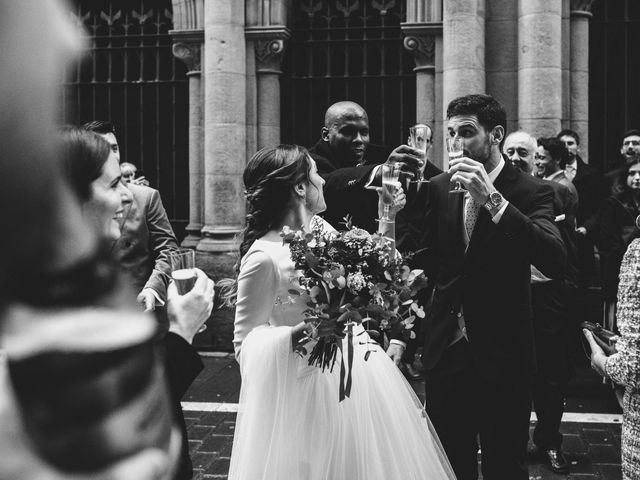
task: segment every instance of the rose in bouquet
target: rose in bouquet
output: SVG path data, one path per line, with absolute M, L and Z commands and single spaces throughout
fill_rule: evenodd
M 340 400 L 349 395 L 351 383 L 351 368 L 353 359 L 354 325 L 362 324 L 372 338 L 385 343 L 388 337 L 416 338 L 413 326 L 416 317 L 424 317 L 424 311 L 415 300 L 418 291 L 426 286 L 427 281 L 421 270 L 411 270 L 400 255 L 394 249 L 392 241 L 378 234 L 370 234 L 365 230 L 354 227 L 347 221 L 347 231 L 325 231 L 322 219 L 313 219 L 310 233 L 303 230 L 294 231 L 285 226 L 281 234 L 284 243 L 289 245 L 292 260 L 301 274 L 298 280 L 302 291 L 290 290 L 291 295 L 301 296 L 307 307 L 304 311 L 305 321 L 317 326 L 321 321 L 336 325 L 332 334 L 319 337 L 309 353 L 306 346 L 313 336 L 303 338 L 295 350 L 304 355 L 309 354 L 309 364 L 332 370 L 338 355 L 341 355 L 341 373 Z M 374 351 L 367 349 L 364 360 Z M 342 346 L 346 345 L 346 356 Z

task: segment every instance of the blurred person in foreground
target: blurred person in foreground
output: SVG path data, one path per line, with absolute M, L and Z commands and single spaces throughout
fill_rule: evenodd
M 546 277 L 536 267 L 531 266 L 531 299 L 534 317 L 533 323 L 536 352 L 537 371 L 533 380 L 533 405 L 538 419 L 532 436 L 537 452 L 555 473 L 565 473 L 569 472 L 569 464 L 562 450 L 562 435 L 560 431 L 567 385 L 572 372 L 568 354 L 568 333 L 572 332 L 571 313 L 573 309 L 577 276 L 577 254 L 575 244 L 575 219 L 578 198 L 573 186 L 565 177 L 562 183 L 558 181 L 561 177 L 557 159 L 562 157 L 565 147 L 558 139 L 543 140 L 539 146 L 535 138 L 523 131 L 516 131 L 507 136 L 502 150 L 513 164 L 527 174 L 538 168 L 554 191 L 555 220 L 567 252 L 567 267 L 562 278 L 553 279 Z
M 165 210 L 158 190 L 132 182 L 126 184 L 126 188 L 121 192 L 124 206 L 123 214 L 119 222 L 121 234 L 113 246 L 114 255 L 123 269 L 128 275 L 137 293 L 137 302 L 148 312 L 165 305 L 166 291 L 170 277 L 169 254 L 178 248 L 177 241 Z M 83 125 L 83 128 L 99 135 L 109 144 L 117 163 L 121 161 L 120 150 L 114 125 L 110 121 L 94 120 Z M 164 324 L 164 315 L 160 315 L 159 320 Z
M 60 175 L 55 152 L 54 120 L 59 114 L 56 108 L 63 68 L 81 51 L 80 35 L 70 22 L 66 3 L 55 0 L 29 0 L 14 2 L 3 0 L 0 4 L 0 56 L 0 108 L 3 113 L 0 123 L 0 138 L 3 145 L 2 168 L 3 174 L 0 178 L 0 197 L 5 205 L 12 207 L 0 209 L 0 220 L 5 228 L 0 239 L 0 246 L 5 253 L 0 260 L 0 334 L 4 336 L 6 324 L 11 320 L 11 310 L 20 304 L 28 313 L 22 322 L 37 327 L 40 317 L 47 317 L 52 298 L 59 297 L 58 282 L 79 265 L 93 265 L 100 234 L 84 221 L 81 208 Z M 0 477 L 16 480 L 99 479 L 122 480 L 135 478 L 139 480 L 170 478 L 180 436 L 175 432 L 170 449 L 150 448 L 106 466 L 99 471 L 83 474 L 64 473 L 43 459 L 28 435 L 2 358 L 0 365 L 0 448 L 1 454 Z
M 622 469 L 623 480 L 634 480 L 640 478 L 640 239 L 635 239 L 631 243 L 625 253 L 620 267 L 618 293 L 618 327 L 620 335 L 615 346 L 617 352 L 608 357 L 587 329 L 583 331 L 591 347 L 591 365 L 597 373 L 612 380 L 616 383 L 625 387 L 623 403 L 623 417 L 621 447 Z

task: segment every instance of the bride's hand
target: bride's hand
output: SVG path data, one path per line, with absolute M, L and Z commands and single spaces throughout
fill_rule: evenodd
M 403 209 L 406 204 L 406 195 L 402 187 L 400 186 L 394 190 L 392 197 L 392 204 L 389 208 L 389 217 L 394 219 L 397 213 L 398 212 Z M 379 198 L 378 205 L 378 218 L 383 218 L 384 214 L 384 209 L 385 205 L 384 201 L 385 193 L 383 187 L 377 187 L 376 190 L 378 194 Z
M 337 321 L 334 319 L 321 319 L 315 318 L 311 319 L 307 322 L 308 328 L 308 336 L 313 339 L 316 339 L 337 334 Z

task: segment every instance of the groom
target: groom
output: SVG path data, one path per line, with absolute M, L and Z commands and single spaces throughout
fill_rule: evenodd
M 530 294 L 530 263 L 551 278 L 559 278 L 563 273 L 566 254 L 560 235 L 554 223 L 553 188 L 521 173 L 502 158 L 500 146 L 505 135 L 506 115 L 504 108 L 489 95 L 470 95 L 452 100 L 447 109 L 447 134 L 464 138 L 464 157 L 451 162 L 449 171 L 431 179 L 426 210 L 425 232 L 429 255 L 426 261 L 427 275 L 436 281 L 432 309 L 426 322 L 423 361 L 426 371 L 426 407 L 449 459 L 459 480 L 477 480 L 477 437 L 479 433 L 482 455 L 483 480 L 528 480 L 525 460 L 531 401 L 530 384 L 535 365 Z M 451 182 L 460 181 L 467 193 L 450 193 Z M 393 359 L 401 353 L 401 346 L 391 345 L 389 353 Z

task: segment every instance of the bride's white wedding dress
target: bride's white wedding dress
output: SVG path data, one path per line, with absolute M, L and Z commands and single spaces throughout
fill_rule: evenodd
M 340 359 L 336 363 L 332 372 L 308 365 L 308 359 L 292 352 L 291 329 L 303 319 L 302 310 L 307 308 L 288 293 L 289 289 L 298 289 L 297 276 L 287 246 L 278 241 L 260 239 L 255 242 L 242 260 L 239 279 L 234 338 L 236 353 L 241 368 L 242 384 L 229 475 L 230 480 L 433 480 L 455 478 L 437 437 L 415 393 L 386 353 L 377 345 L 362 345 L 368 337 L 361 327 L 354 338 L 353 382 L 350 397 L 339 403 Z M 367 349 L 374 350 L 365 362 L 364 357 Z

